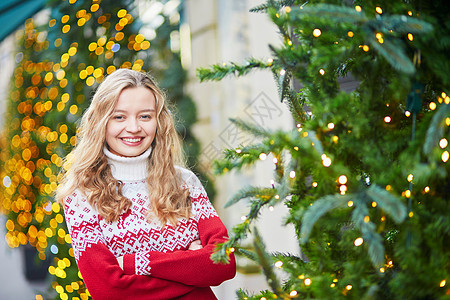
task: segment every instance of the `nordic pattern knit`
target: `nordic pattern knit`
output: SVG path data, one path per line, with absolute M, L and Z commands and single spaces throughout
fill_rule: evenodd
M 228 237 L 226 229 L 209 200 L 203 187 L 196 176 L 191 171 L 176 167 L 182 177 L 183 188 L 189 188 L 192 205 L 192 216 L 187 220 L 182 218 L 176 228 L 170 225 L 163 226 L 156 220 L 148 222 L 146 218 L 149 206 L 148 187 L 146 180 L 147 162 L 151 149 L 138 157 L 128 158 L 117 156 L 104 149 L 114 178 L 123 182 L 122 194 L 133 202 L 131 208 L 120 216 L 118 221 L 110 223 L 105 222 L 87 201 L 86 197 L 78 191 L 65 198 L 64 205 L 65 216 L 72 241 L 72 245 L 77 263 L 86 285 L 94 300 L 109 299 L 217 299 L 210 288 L 234 277 L 236 270 L 235 260 L 232 254 L 230 264 L 215 264 L 210 258 L 216 244 L 225 242 Z M 187 250 L 191 242 L 197 239 L 201 240 L 203 248 L 198 250 Z M 124 271 L 119 267 L 116 257 L 124 256 Z

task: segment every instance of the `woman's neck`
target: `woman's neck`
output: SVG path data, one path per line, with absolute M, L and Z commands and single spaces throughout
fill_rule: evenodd
M 148 176 L 148 167 L 149 157 L 151 153 L 152 149 L 151 147 L 139 156 L 131 157 L 124 157 L 114 154 L 110 151 L 105 146 L 103 150 L 106 157 L 110 166 L 113 177 L 117 180 L 125 182 L 146 180 Z

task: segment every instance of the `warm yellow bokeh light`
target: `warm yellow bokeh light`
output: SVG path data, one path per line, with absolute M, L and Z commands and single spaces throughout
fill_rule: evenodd
M 99 4 L 93 4 L 90 9 L 91 11 L 92 12 L 96 12 L 99 8 Z
M 119 18 L 123 18 L 127 13 L 127 10 L 123 9 L 122 9 L 118 11 L 117 15 Z
M 448 151 L 444 151 L 441 156 L 441 158 L 444 163 L 448 161 L 449 157 L 449 153 Z
M 70 30 L 70 25 L 67 24 L 62 27 L 62 32 L 65 33 L 69 32 Z
M 141 34 L 137 34 L 135 38 L 135 41 L 138 43 L 142 43 L 144 41 L 145 37 Z
M 363 244 L 363 238 L 359 237 L 360 238 L 355 239 L 354 244 L 355 246 L 359 246 Z
M 70 17 L 69 15 L 65 15 L 61 18 L 61 22 L 63 23 L 67 23 L 69 21 Z
M 342 175 L 338 178 L 338 182 L 341 184 L 346 184 L 348 179 L 347 178 L 345 175 Z

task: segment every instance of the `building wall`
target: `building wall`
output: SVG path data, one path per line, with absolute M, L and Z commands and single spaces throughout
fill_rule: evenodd
M 256 71 L 242 78 L 229 77 L 219 82 L 206 82 L 200 83 L 195 73 L 197 68 L 204 67 L 219 63 L 245 63 L 245 59 L 251 57 L 266 59 L 270 58 L 269 44 L 277 45 L 280 41 L 275 27 L 265 14 L 250 13 L 249 9 L 262 3 L 255 0 L 186 0 L 184 21 L 190 28 L 190 64 L 186 66 L 189 74 L 188 92 L 192 95 L 197 106 L 199 120 L 194 129 L 196 135 L 202 143 L 201 164 L 207 170 L 211 170 L 211 161 L 221 157 L 221 151 L 226 148 L 237 147 L 241 144 L 246 145 L 254 141 L 251 137 L 238 130 L 228 118 L 240 118 L 250 123 L 260 125 L 267 129 L 292 128 L 293 121 L 287 108 L 278 98 L 276 86 L 270 71 Z M 234 225 L 241 222 L 241 217 L 247 213 L 247 204 L 242 202 L 223 210 L 224 205 L 233 194 L 246 185 L 269 186 L 273 175 L 273 157 L 269 157 L 255 167 L 238 174 L 233 171 L 223 176 L 215 177 L 215 184 L 218 191 L 214 204 L 224 222 L 229 229 Z M 299 252 L 293 229 L 281 226 L 283 219 L 287 214 L 286 208 L 281 204 L 272 209 L 264 211 L 257 225 L 269 251 L 279 251 L 295 253 Z M 268 288 L 264 276 L 257 274 L 248 274 L 238 273 L 236 278 L 223 284 L 214 290 L 219 299 L 235 299 L 235 290 L 241 288 L 256 292 Z M 238 264 L 243 266 L 248 262 L 240 258 Z M 243 243 L 251 243 L 251 239 Z

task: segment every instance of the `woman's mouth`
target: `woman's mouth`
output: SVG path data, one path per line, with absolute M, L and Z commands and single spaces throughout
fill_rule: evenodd
M 120 138 L 124 143 L 129 144 L 135 144 L 141 142 L 143 139 L 143 137 L 140 137 L 136 138 Z

